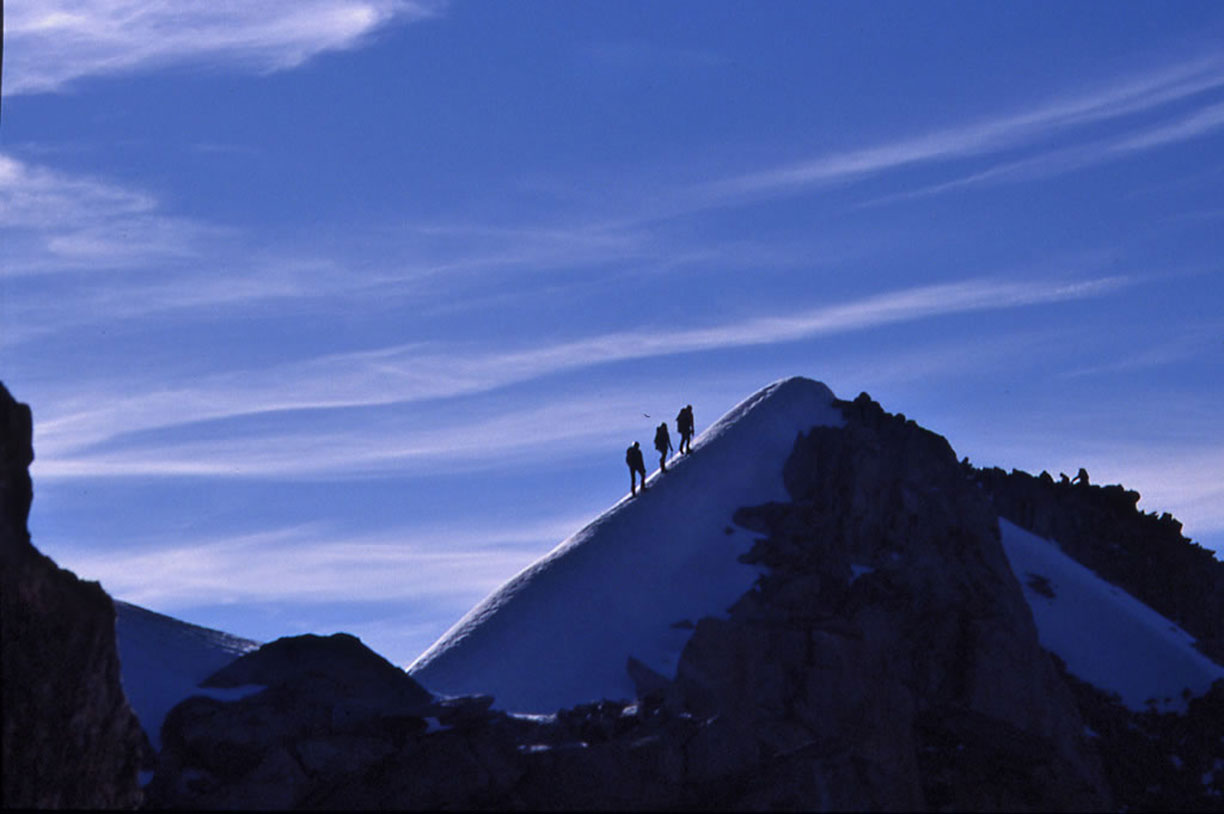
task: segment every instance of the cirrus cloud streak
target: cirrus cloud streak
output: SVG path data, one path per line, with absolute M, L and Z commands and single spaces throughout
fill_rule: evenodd
M 132 433 L 209 421 L 289 411 L 367 407 L 472 395 L 555 374 L 630 360 L 789 342 L 957 314 L 1014 308 L 1101 296 L 1133 283 L 1125 278 L 1107 277 L 1074 282 L 1046 281 L 1018 282 L 980 279 L 911 288 L 779 316 L 753 318 L 706 327 L 618 332 L 520 350 L 442 348 L 430 342 L 327 355 L 264 369 L 213 375 L 186 387 L 150 390 L 110 381 L 113 391 L 65 398 L 38 424 L 39 442 L 45 458 L 59 461 L 43 474 L 73 474 L 69 459 L 95 445 Z
M 180 64 L 230 65 L 262 72 L 291 69 L 324 52 L 355 47 L 374 31 L 395 22 L 425 19 L 439 12 L 442 3 L 425 0 L 244 0 L 240 2 L 157 2 L 153 0 L 44 0 L 13 5 L 6 19 L 6 94 L 15 95 L 60 91 L 83 77 L 111 75 Z

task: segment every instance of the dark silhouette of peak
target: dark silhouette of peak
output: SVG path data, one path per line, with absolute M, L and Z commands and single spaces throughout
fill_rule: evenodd
M 1066 571 L 1013 572 L 1015 534 L 1052 553 L 1056 545 L 1115 584 L 1104 583 L 1059 552 L 1057 557 L 1107 594 L 1120 585 L 1216 647 L 1221 619 L 1219 564 L 1183 537 L 1175 519 L 1138 513 L 1135 492 L 968 466 L 943 437 L 884 409 L 867 395 L 839 401 L 819 382 L 797 376 L 768 386 L 725 414 L 637 500 L 624 500 L 514 578 L 457 624 L 411 677 L 346 633 L 284 637 L 236 659 L 204 681 L 202 691 L 229 698 L 190 696 L 167 713 L 146 807 L 203 809 L 786 809 L 1014 811 L 1152 809 L 1218 810 L 1224 790 L 1224 679 L 1174 712 L 1144 711 L 1075 676 L 1066 662 L 1042 645 L 1034 602 L 1058 603 L 1071 592 Z M 28 543 L 30 416 L 0 388 L 0 470 L 4 566 L 4 788 L 6 805 L 124 806 L 141 801 L 134 777 L 143 746 L 116 680 L 113 606 L 101 589 L 60 571 Z M 528 704 L 567 699 L 546 709 L 503 707 L 506 697 Z M 1173 644 L 1209 668 L 1211 664 L 1178 639 Z
M 402 670 L 368 648 L 356 637 L 346 633 L 337 633 L 330 636 L 305 635 L 281 638 L 237 659 L 202 682 L 200 686 L 228 688 L 250 685 L 281 687 L 306 677 L 332 685 L 347 694 L 382 698 L 402 704 L 423 705 L 432 702 L 432 696 Z

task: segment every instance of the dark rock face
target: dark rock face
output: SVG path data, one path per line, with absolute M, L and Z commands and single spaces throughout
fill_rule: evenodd
M 1224 794 L 1224 680 L 1181 715 L 1133 712 L 1067 673 L 1058 659 L 1040 648 L 1031 616 L 998 540 L 997 514 L 1063 543 L 1069 554 L 1183 624 L 1218 660 L 1224 623 L 1224 566 L 1182 537 L 1176 520 L 1135 512 L 1136 494 L 1117 487 L 1088 487 L 959 465 L 946 440 L 880 408 L 865 395 L 840 404 L 848 424 L 800 435 L 784 473 L 790 501 L 741 509 L 736 521 L 762 535 L 744 560 L 764 567 L 763 577 L 723 618 L 698 619 L 673 680 L 630 658 L 626 666 L 640 697 L 633 701 L 601 701 L 543 716 L 512 716 L 494 709 L 491 697 L 434 698 L 413 679 L 346 634 L 283 638 L 237 660 L 204 682 L 213 687 L 255 686 L 253 694 L 232 703 L 194 696 L 177 706 L 164 720 L 162 752 L 144 804 L 155 808 L 222 809 L 324 808 L 1045 810 L 1140 809 L 1219 810 Z M 0 385 L 0 620 L 3 636 L 3 802 L 6 807 L 134 807 L 143 799 L 135 777 L 149 747 L 119 687 L 112 602 L 96 583 L 83 583 L 36 551 L 29 541 L 31 414 Z
M 784 476 L 793 501 L 742 510 L 736 520 L 764 534 L 747 558 L 768 568 L 756 589 L 741 598 L 726 619 L 699 619 L 673 682 L 630 659 L 627 667 L 642 697 L 633 703 L 603 701 L 543 717 L 512 716 L 490 709 L 491 698 L 431 699 L 414 681 L 348 637 L 302 637 L 276 642 L 226 668 L 208 683 L 229 686 L 258 682 L 268 689 L 231 704 L 199 698 L 182 703 L 166 720 L 161 763 L 150 792 L 155 805 L 192 808 L 229 807 L 628 809 L 688 808 L 1080 810 L 1110 807 L 1111 797 L 1071 695 L 1052 658 L 1039 647 L 1033 620 L 1000 546 L 994 511 L 981 491 L 965 477 L 946 441 L 864 400 L 843 405 L 849 423 L 845 429 L 818 428 L 799 438 Z
M 1102 758 L 1118 811 L 1224 811 L 1224 680 L 1217 681 L 1205 695 L 1190 699 L 1185 714 L 1161 713 L 1156 711 L 1134 712 L 1091 685 L 1065 673 L 1065 680 L 1075 696 L 1094 746 Z
M 138 722 L 128 706 L 121 687 L 115 637 L 115 611 L 110 598 L 97 583 L 82 582 L 33 548 L 26 525 L 33 492 L 27 468 L 33 459 L 31 414 L 27 406 L 16 402 L 0 384 L 0 564 L 3 570 L 0 597 L 0 639 L 3 667 L 3 806 L 12 807 L 120 808 L 137 806 L 142 798 L 136 776 L 148 746 Z
M 1068 555 L 1174 621 L 1197 638 L 1200 650 L 1218 662 L 1224 663 L 1224 562 L 1216 560 L 1212 552 L 1183 537 L 1181 524 L 1169 515 L 1144 514 L 1135 507 L 1141 495 L 1117 485 L 1095 486 L 1057 482 L 1046 473 L 1036 477 L 1024 472 L 995 469 L 969 470 L 990 496 L 999 514 L 1017 525 L 1057 542 Z
M 696 710 L 732 716 L 740 737 L 768 755 L 791 754 L 794 768 L 772 787 L 754 789 L 735 806 L 794 805 L 847 809 L 1082 810 L 1109 806 L 1109 793 L 1071 696 L 1050 657 L 1040 648 L 1031 614 L 1003 553 L 992 505 L 963 474 L 947 441 L 862 398 L 842 405 L 848 425 L 840 429 L 818 427 L 799 439 L 783 474 L 793 501 L 741 510 L 736 521 L 767 534 L 746 558 L 768 567 L 768 574 L 732 610 L 730 620 L 703 619 L 684 653 L 677 675 L 678 688 Z M 804 790 L 803 777 L 821 777 L 820 788 Z
M 651 807 L 684 800 L 682 744 L 700 729 L 690 717 L 667 714 L 659 700 L 631 706 L 606 701 L 544 718 L 515 717 L 491 709 L 491 696 L 435 699 L 410 677 L 350 636 L 339 634 L 329 637 L 305 636 L 278 640 L 235 662 L 205 682 L 216 687 L 263 683 L 265 690 L 227 704 L 203 697 L 189 699 L 172 710 L 163 727 L 163 748 L 156 776 L 148 789 L 152 806 L 195 809 L 234 808 L 424 809 L 502 807 L 533 809 Z
M 309 676 L 322 684 L 324 689 L 341 695 L 362 698 L 382 708 L 394 705 L 412 709 L 431 703 L 432 696 L 401 670 L 367 648 L 355 636 L 339 633 L 328 637 L 309 635 L 281 639 L 264 646 L 226 666 L 204 681 L 202 686 L 227 688 L 254 685 L 281 687 Z
M 1057 541 L 1065 553 L 1174 621 L 1197 638 L 1200 651 L 1224 664 L 1224 563 L 1182 535 L 1180 523 L 1168 514 L 1158 515 L 1137 511 L 1138 493 L 1117 485 L 1097 486 L 1056 481 L 1045 472 L 1036 477 L 1022 471 L 963 467 L 981 486 L 1001 516 L 1044 537 Z M 1103 692 L 1067 673 L 1060 663 L 1065 684 L 1071 689 L 1095 750 L 1100 756 L 1117 806 L 1122 810 L 1221 811 L 1224 807 L 1224 681 L 1218 681 L 1205 696 L 1190 699 L 1185 714 L 1131 711 Z
M 257 684 L 265 688 L 254 697 L 227 704 L 204 697 L 191 698 L 177 706 L 167 717 L 162 730 L 163 745 L 157 772 L 148 790 L 153 805 L 201 808 L 281 808 L 302 805 L 325 790 L 316 780 L 325 776 L 330 782 L 390 757 L 410 736 L 428 728 L 423 716 L 430 708 L 433 698 L 412 679 L 346 633 L 328 637 L 306 636 L 277 640 L 223 668 L 203 683 L 207 686 L 230 687 Z

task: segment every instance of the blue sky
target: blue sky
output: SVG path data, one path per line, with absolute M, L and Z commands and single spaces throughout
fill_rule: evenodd
M 7 3 L 0 144 L 0 379 L 36 412 L 34 538 L 42 550 L 125 600 L 253 638 L 348 629 L 397 662 L 406 664 L 476 601 L 625 492 L 624 447 L 692 402 L 699 431 L 749 393 L 784 375 L 810 375 L 848 399 L 862 391 L 947 437 L 957 452 L 984 466 L 1075 472 L 1140 490 L 1143 509 L 1174 512 L 1197 542 L 1224 550 L 1224 6 L 1218 3 L 400 2 L 396 0 L 253 0 L 240 4 L 170 4 L 138 0 L 19 0 Z

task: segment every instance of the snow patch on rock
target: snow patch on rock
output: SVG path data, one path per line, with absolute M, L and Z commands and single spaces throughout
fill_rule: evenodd
M 752 547 L 752 536 L 725 533 L 737 508 L 788 499 L 781 472 L 798 434 L 816 426 L 844 426 L 832 392 L 818 381 L 797 377 L 775 382 L 737 405 L 694 441 L 692 454 L 675 458 L 665 475 L 657 472 L 648 480 L 648 489 L 635 498 L 626 497 L 481 602 L 409 667 L 410 674 L 432 691 L 453 694 L 490 693 L 499 708 L 520 712 L 546 712 L 602 698 L 633 698 L 636 690 L 625 668 L 631 656 L 663 676 L 674 676 L 680 652 L 693 630 L 672 626 L 674 620 L 726 615 L 726 609 L 751 588 L 760 571 L 737 560 Z
M 1184 690 L 1196 696 L 1208 691 L 1213 681 L 1224 677 L 1224 669 L 1193 648 L 1195 639 L 1163 615 L 1101 578 L 1063 552 L 1055 542 L 1039 537 L 1000 517 L 1003 546 L 1014 573 L 1024 586 L 1024 595 L 1032 611 L 1042 645 L 1062 658 L 1071 673 L 1104 691 L 1116 693 L 1128 708 L 1142 711 L 1153 704 L 1162 711 L 1185 711 Z M 1025 575 L 1040 574 L 1045 583 L 1035 583 Z
M 236 700 L 264 688 L 256 685 L 230 688 L 200 688 L 199 683 L 243 654 L 259 647 L 259 643 L 219 631 L 195 625 L 124 602 L 115 601 L 118 644 L 121 678 L 125 694 L 155 749 L 160 749 L 161 724 L 169 710 L 185 698 L 195 695 L 203 695 L 225 701 Z

